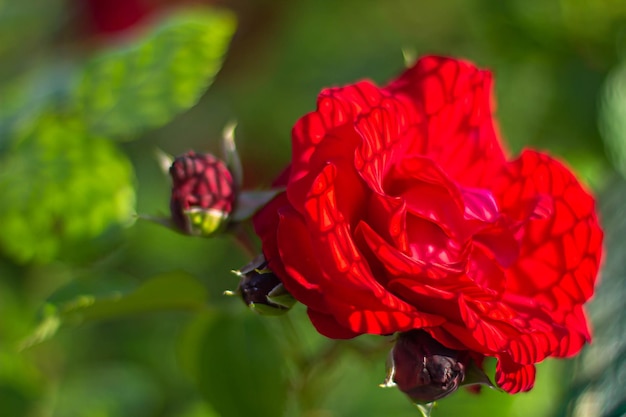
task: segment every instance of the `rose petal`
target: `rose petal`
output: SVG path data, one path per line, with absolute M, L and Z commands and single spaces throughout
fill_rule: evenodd
M 504 163 L 504 155 L 494 127 L 492 108 L 492 78 L 490 72 L 478 69 L 468 62 L 442 57 L 431 56 L 422 58 L 412 67 L 406 70 L 401 76 L 386 87 L 387 91 L 409 97 L 421 112 L 425 113 L 428 119 L 424 136 L 427 142 L 425 154 L 433 158 L 451 178 L 466 186 L 480 186 L 494 168 Z
M 497 197 L 503 210 L 519 215 L 520 202 L 536 200 L 537 196 L 548 195 L 554 202 L 553 211 L 548 217 L 528 219 L 523 230 L 523 236 L 520 242 L 520 255 L 516 263 L 506 271 L 510 293 L 541 299 L 549 310 L 567 310 L 587 300 L 593 292 L 602 250 L 602 233 L 595 212 L 593 199 L 580 185 L 571 172 L 560 163 L 546 155 L 526 150 L 518 159 L 507 167 L 507 172 L 494 183 L 492 190 Z
M 329 338 L 336 339 L 350 339 L 363 333 L 361 332 L 355 332 L 337 322 L 333 315 L 322 313 L 311 308 L 307 308 L 307 313 L 313 325 L 319 333 Z
M 288 205 L 286 193 L 281 193 L 269 202 L 259 211 L 253 216 L 253 223 L 256 233 L 263 243 L 263 252 L 272 270 L 278 275 L 282 275 L 278 271 L 284 271 L 279 252 L 276 232 L 279 221 L 279 210 Z
M 437 255 L 433 252 L 430 257 L 412 256 L 410 256 L 398 250 L 374 231 L 368 224 L 361 222 L 355 231 L 355 235 L 363 240 L 370 249 L 372 254 L 383 264 L 388 273 L 392 276 L 417 276 L 422 275 L 432 277 L 441 277 L 456 273 L 460 273 L 463 269 L 460 265 L 435 262 L 434 259 Z
M 520 365 L 513 362 L 504 356 L 500 356 L 496 368 L 496 376 L 495 374 L 496 383 L 499 387 L 511 394 L 528 391 L 532 389 L 534 385 L 536 370 L 535 365 Z
M 306 212 L 306 230 L 311 239 L 312 251 L 316 258 L 318 263 L 324 266 L 324 274 L 327 279 L 327 283 L 334 291 L 326 296 L 333 297 L 333 293 L 343 297 L 343 302 L 350 298 L 350 305 L 376 310 L 378 305 L 382 310 L 390 308 L 402 312 L 414 312 L 415 309 L 388 292 L 372 274 L 367 261 L 359 250 L 352 238 L 351 227 L 346 221 L 342 213 L 337 209 L 335 181 L 337 176 L 336 166 L 329 164 L 323 169 L 314 182 L 305 204 Z M 284 244 L 293 244 L 293 242 L 284 242 Z
M 296 180 L 307 174 L 311 166 L 310 161 L 316 147 L 332 132 L 337 128 L 348 124 L 352 126 L 357 115 L 367 111 L 373 106 L 379 103 L 381 99 L 381 91 L 370 82 L 364 81 L 353 85 L 326 89 L 320 93 L 317 103 L 317 110 L 306 115 L 297 121 L 292 131 L 292 163 L 295 167 L 292 179 Z
M 344 191 L 338 198 L 338 203 L 342 212 L 351 212 L 363 208 L 359 203 L 364 198 L 365 184 L 354 167 L 353 157 L 356 148 L 361 141 L 360 136 L 356 133 L 351 125 L 344 125 L 327 134 L 324 141 L 314 148 L 304 164 L 293 164 L 287 194 L 290 202 L 297 211 L 304 213 L 304 204 L 308 193 L 321 169 L 326 165 L 330 163 L 340 168 L 343 174 L 340 179 Z
M 293 208 L 287 206 L 280 209 L 280 219 L 275 231 L 279 249 L 280 262 L 272 262 L 273 258 L 268 258 L 270 268 L 281 280 L 288 292 L 305 305 L 324 310 L 328 308 L 323 289 L 320 285 L 324 283 L 324 274 L 317 260 L 313 258 L 309 234 L 304 221 Z M 277 269 L 275 264 L 279 264 Z
M 406 227 L 406 206 L 405 202 L 402 198 L 376 193 L 371 193 L 369 200 L 366 204 L 367 210 L 365 221 L 378 235 L 382 237 L 400 251 L 404 253 L 409 253 L 410 251 Z
M 439 168 L 430 158 L 416 156 L 403 159 L 396 164 L 385 179 L 385 193 L 403 198 L 406 202 L 408 211 L 412 214 L 435 223 L 445 231 L 448 236 L 462 241 L 469 237 L 469 231 L 463 215 L 464 207 L 463 195 L 458 188 Z
M 494 197 L 490 191 L 486 189 L 475 189 L 467 187 L 461 187 L 459 188 L 464 204 L 464 216 L 466 220 L 475 220 L 484 223 L 492 223 L 498 220 L 500 216 L 498 207 Z
M 554 322 L 553 318 L 531 301 L 525 304 L 518 302 L 483 301 L 477 298 L 469 298 L 464 295 L 460 301 L 461 311 L 465 325 L 474 339 L 484 348 L 481 352 L 486 354 L 505 351 L 511 360 L 520 364 L 530 364 L 538 362 L 549 356 L 553 355 L 561 349 L 562 338 L 568 337 L 568 329 Z
M 497 303 L 478 303 L 473 300 L 468 300 L 463 294 L 459 298 L 459 305 L 462 318 L 466 327 L 471 335 L 483 348 L 482 352 L 498 352 L 503 350 L 507 347 L 509 338 L 515 332 L 506 322 L 516 316 L 509 310 L 503 309 L 501 304 Z M 489 319 L 489 315 L 496 319 Z
M 411 104 L 396 98 L 384 97 L 378 105 L 369 112 L 361 114 L 355 121 L 355 127 L 362 139 L 354 156 L 355 167 L 363 179 L 374 192 L 384 193 L 382 186 L 386 175 L 392 165 L 396 163 L 405 156 L 406 150 L 413 140 L 417 116 Z

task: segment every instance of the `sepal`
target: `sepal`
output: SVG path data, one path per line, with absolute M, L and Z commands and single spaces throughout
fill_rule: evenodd
M 276 188 L 266 191 L 244 191 L 239 194 L 236 209 L 232 215 L 232 221 L 240 222 L 248 219 L 258 210 L 264 206 L 276 196 L 285 190 L 282 188 Z

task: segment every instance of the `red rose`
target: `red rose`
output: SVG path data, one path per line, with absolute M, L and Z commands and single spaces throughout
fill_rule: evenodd
M 549 356 L 563 357 L 575 354 L 590 337 L 582 304 L 592 295 L 602 252 L 602 233 L 595 213 L 594 200 L 564 165 L 545 154 L 526 149 L 517 159 L 509 160 L 499 141 L 492 114 L 491 74 L 461 60 L 426 56 L 383 89 L 366 80 L 346 87 L 325 89 L 318 98 L 317 110 L 301 118 L 294 126 L 292 164 L 281 182 L 287 189 L 255 215 L 254 224 L 270 267 L 296 299 L 308 306 L 309 317 L 319 332 L 331 338 L 348 338 L 364 333 L 387 334 L 421 328 L 446 347 L 498 358 L 496 383 L 510 393 L 532 389 L 536 363 Z

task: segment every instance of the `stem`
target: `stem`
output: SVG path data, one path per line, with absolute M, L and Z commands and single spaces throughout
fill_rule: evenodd
M 259 250 L 257 249 L 251 236 L 248 230 L 241 224 L 238 224 L 231 229 L 231 235 L 246 255 L 250 256 L 251 258 L 255 258 L 259 254 Z

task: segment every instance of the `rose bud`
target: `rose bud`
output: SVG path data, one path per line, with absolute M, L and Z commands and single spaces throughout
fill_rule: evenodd
M 387 374 L 387 378 L 382 386 L 396 386 L 411 398 L 416 403 L 429 403 L 444 397 L 455 391 L 464 380 L 467 364 L 469 357 L 466 351 L 458 351 L 446 348 L 424 331 L 412 331 L 400 334 L 389 356 Z
M 190 151 L 174 160 L 169 170 L 173 183 L 170 203 L 171 217 L 176 228 L 186 234 L 208 237 L 225 228 L 236 201 L 237 187 L 232 175 L 226 164 L 211 154 L 200 154 Z
M 245 304 L 258 313 L 268 315 L 280 315 L 285 313 L 295 304 L 295 299 L 287 292 L 279 279 L 272 271 L 267 268 L 267 262 L 261 254 L 250 263 L 239 270 L 232 272 L 241 278 L 237 291 L 227 291 L 226 295 L 240 295 Z

